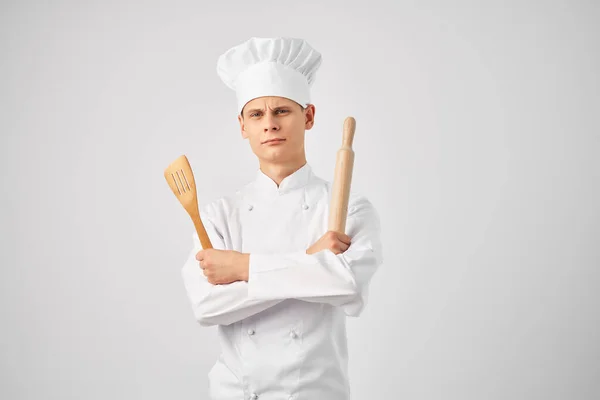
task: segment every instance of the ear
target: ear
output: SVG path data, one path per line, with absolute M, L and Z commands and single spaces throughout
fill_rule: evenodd
M 239 116 L 238 114 L 238 121 L 240 125 L 241 134 L 243 139 L 247 139 L 248 137 L 247 133 L 246 133 L 243 119 L 240 114 Z
M 316 110 L 314 105 L 312 104 L 308 104 L 306 108 L 305 115 L 305 128 L 306 130 L 310 130 L 314 125 L 314 118 Z

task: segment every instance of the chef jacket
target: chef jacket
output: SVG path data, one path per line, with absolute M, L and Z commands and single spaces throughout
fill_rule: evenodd
M 314 174 L 309 164 L 305 163 L 302 167 L 283 179 L 279 186 L 259 169 L 254 180 L 235 193 L 208 203 L 201 208 L 201 219 L 214 248 L 249 253 L 249 280 L 217 285 L 209 283 L 194 255 L 202 249 L 197 233 L 193 232 L 193 248 L 182 269 L 182 277 L 195 318 L 201 326 L 218 326 L 218 337 L 222 351 L 208 375 L 209 395 L 212 400 L 350 400 L 346 327 L 346 316 L 359 317 L 367 302 L 369 282 L 383 260 L 378 212 L 366 197 L 351 190 L 345 232 L 351 239 L 351 244 L 345 252 L 336 255 L 328 249 L 309 255 L 305 251 L 327 231 L 332 185 Z

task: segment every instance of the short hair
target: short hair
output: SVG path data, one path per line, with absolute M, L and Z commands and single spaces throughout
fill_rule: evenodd
M 307 108 L 298 103 L 295 103 L 299 105 L 302 111 L 305 111 L 306 109 Z M 243 113 L 243 109 L 244 111 L 245 106 L 244 106 L 241 111 L 240 114 L 241 117 L 244 118 Z

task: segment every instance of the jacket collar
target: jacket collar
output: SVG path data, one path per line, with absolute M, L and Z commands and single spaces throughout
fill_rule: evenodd
M 264 195 L 281 195 L 306 186 L 309 182 L 312 176 L 312 169 L 308 163 L 305 163 L 304 165 L 294 172 L 283 179 L 278 187 L 276 183 L 259 168 L 256 173 L 256 177 L 254 181 L 254 185 L 257 192 Z

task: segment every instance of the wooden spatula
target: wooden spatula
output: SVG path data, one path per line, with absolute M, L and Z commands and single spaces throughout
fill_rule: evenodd
M 179 201 L 190 216 L 194 224 L 203 249 L 211 249 L 212 245 L 200 217 L 198 205 L 196 186 L 192 169 L 186 156 L 182 155 L 175 160 L 165 169 L 164 174 L 165 178 L 171 189 Z

